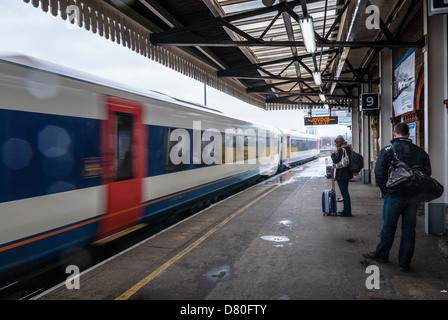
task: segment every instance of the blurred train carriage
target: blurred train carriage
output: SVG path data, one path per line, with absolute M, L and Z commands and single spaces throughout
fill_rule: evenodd
M 270 176 L 297 163 L 317 157 L 319 152 L 317 137 L 229 116 L 214 110 L 152 92 L 144 92 L 25 56 L 0 58 L 0 280 L 11 273 L 31 268 L 76 247 L 86 245 L 142 222 L 172 214 L 176 210 L 217 195 L 261 176 Z

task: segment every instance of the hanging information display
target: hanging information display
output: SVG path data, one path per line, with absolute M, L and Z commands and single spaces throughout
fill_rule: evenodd
M 338 117 L 336 116 L 331 116 L 333 117 L 327 116 L 323 116 L 325 117 L 305 117 L 304 119 L 305 121 L 304 122 L 305 126 L 310 125 L 323 125 L 334 124 L 338 124 Z

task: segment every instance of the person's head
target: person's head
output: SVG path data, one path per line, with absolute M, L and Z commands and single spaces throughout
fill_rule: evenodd
M 394 138 L 401 137 L 408 138 L 409 136 L 409 128 L 407 124 L 402 122 L 401 122 L 396 125 L 395 126 L 393 132 Z
M 346 142 L 342 135 L 338 135 L 334 141 L 336 147 L 339 148 L 345 144 L 346 144 Z

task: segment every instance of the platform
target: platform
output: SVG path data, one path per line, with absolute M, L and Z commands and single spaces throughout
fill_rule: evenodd
M 376 247 L 382 223 L 382 201 L 377 187 L 357 181 L 351 182 L 349 186 L 352 202 L 352 217 L 323 216 L 321 209 L 321 194 L 323 189 L 329 188 L 331 182 L 323 176 L 325 167 L 324 157 L 251 187 L 205 210 L 144 241 L 122 253 L 80 274 L 80 289 L 67 289 L 64 282 L 35 298 L 43 300 L 69 300 L 76 299 L 99 300 L 235 300 L 289 300 L 312 299 L 362 300 L 375 299 L 425 299 L 448 300 L 448 259 L 438 245 L 439 240 L 447 240 L 446 236 L 427 235 L 424 231 L 424 215 L 418 215 L 416 249 L 410 272 L 400 272 L 397 259 L 400 233 L 399 227 L 388 264 L 366 260 L 362 254 Z M 380 289 L 368 289 L 365 282 L 370 275 L 365 269 L 370 265 L 378 265 L 380 274 Z M 338 203 L 339 211 L 343 203 Z

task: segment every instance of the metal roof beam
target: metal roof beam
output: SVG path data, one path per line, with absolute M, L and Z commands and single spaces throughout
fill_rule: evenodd
M 246 67 L 242 67 L 232 68 L 224 70 L 218 71 L 218 76 L 224 76 L 222 77 L 228 76 L 235 73 L 237 74 L 241 72 L 250 71 L 254 71 L 260 67 L 281 63 L 293 61 L 299 61 L 303 59 L 312 57 L 312 54 L 306 54 L 304 55 L 296 56 L 292 56 L 285 58 L 274 60 L 264 62 L 256 64 L 251 65 Z M 318 55 L 322 55 L 335 53 L 339 51 L 339 49 L 329 49 L 331 50 L 327 50 L 320 52 L 316 52 L 316 56 Z
M 328 39 L 329 37 L 329 36 L 336 26 L 340 21 L 342 17 L 342 16 L 346 10 L 351 1 L 352 0 L 348 0 L 345 4 L 343 8 L 339 13 L 337 17 L 333 23 L 333 24 L 330 28 L 325 36 L 325 39 Z
M 349 106 L 344 104 L 336 103 L 319 102 L 315 101 L 307 102 L 293 102 L 284 98 L 274 98 L 270 99 L 266 99 L 266 103 L 279 103 L 287 105 L 308 106 L 312 107 L 315 106 L 319 106 L 323 107 L 326 105 L 330 107 L 340 107 L 349 108 Z
M 231 15 L 224 17 L 228 22 L 249 18 L 255 16 L 263 15 L 267 13 L 273 12 L 281 10 L 282 7 L 283 9 L 283 5 L 282 3 L 278 3 L 278 4 L 270 6 L 271 7 L 264 7 L 257 9 L 241 13 Z M 294 9 L 295 6 L 302 5 L 302 0 L 296 0 L 294 1 L 290 1 L 285 4 L 289 7 L 289 8 Z M 323 0 L 308 0 L 307 3 L 309 4 L 322 1 Z
M 317 97 L 322 93 L 318 92 L 295 92 L 283 91 L 277 92 L 271 91 L 268 91 L 264 92 L 257 92 L 257 94 L 268 95 L 277 95 L 289 97 L 294 97 L 298 95 L 301 96 L 305 96 L 305 95 Z M 326 95 L 326 99 L 340 98 L 345 99 L 358 99 L 358 97 L 357 96 L 347 95 Z
M 289 47 L 293 46 L 300 47 L 304 47 L 304 41 L 265 41 L 261 43 L 258 41 L 236 41 L 226 40 L 222 41 L 206 40 L 190 32 L 180 31 L 176 34 L 169 31 L 149 35 L 151 44 L 161 46 L 194 46 L 217 47 L 258 47 Z M 425 44 L 425 40 L 423 36 L 422 38 L 414 42 L 390 41 L 331 41 L 317 40 L 315 44 L 319 47 L 334 48 L 423 48 Z
M 313 77 L 291 77 L 269 76 L 255 75 L 233 74 L 229 74 L 227 75 L 218 75 L 218 77 L 227 78 L 225 77 L 252 80 L 282 80 L 287 81 L 308 82 L 313 82 Z M 365 80 L 341 79 L 328 79 L 322 78 L 322 82 L 348 83 L 351 84 L 378 84 L 380 80 L 371 80 L 373 81 Z

